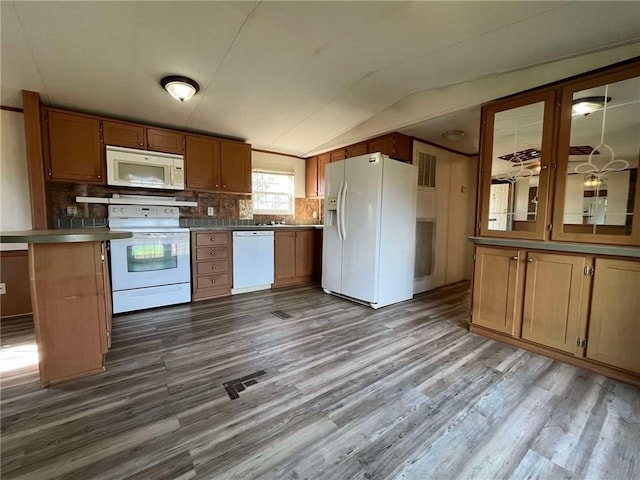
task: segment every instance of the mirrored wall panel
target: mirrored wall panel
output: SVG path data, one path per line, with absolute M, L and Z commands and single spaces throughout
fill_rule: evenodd
M 564 182 L 563 233 L 615 235 L 631 235 L 634 223 L 640 221 L 633 214 L 637 195 L 638 161 L 640 150 L 640 76 L 579 91 L 573 93 L 567 168 Z
M 545 111 L 545 101 L 535 103 L 497 112 L 493 118 L 493 135 L 491 156 L 488 215 L 485 219 L 487 231 L 534 231 L 533 225 L 538 218 L 538 210 L 541 164 Z

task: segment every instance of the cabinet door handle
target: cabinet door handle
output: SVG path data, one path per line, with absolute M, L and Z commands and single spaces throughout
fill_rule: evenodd
M 210 240 L 210 241 L 214 242 L 212 241 L 215 241 L 215 237 L 211 237 Z
M 226 188 L 226 184 L 224 184 L 223 183 L 222 188 Z
M 216 255 L 215 254 L 215 251 L 213 251 L 209 254 L 212 256 Z
M 519 256 L 515 255 L 517 256 L 513 256 L 512 255 L 511 260 L 517 260 L 515 261 L 519 260 Z
M 528 260 L 526 261 L 530 263 L 534 261 L 533 258 L 529 257 L 526 259 Z
M 142 146 L 143 146 L 145 145 L 141 142 L 137 145 Z

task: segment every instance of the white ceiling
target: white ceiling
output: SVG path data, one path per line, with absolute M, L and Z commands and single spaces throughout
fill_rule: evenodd
M 1 7 L 1 105 L 21 107 L 21 89 L 38 91 L 47 105 L 243 139 L 257 148 L 305 156 L 396 130 L 469 153 L 477 152 L 480 103 L 640 54 L 640 2 L 134 2 L 2 2 Z M 182 105 L 163 91 L 158 80 L 169 74 L 190 76 L 200 84 L 201 92 Z M 461 128 L 468 133 L 464 141 L 454 145 L 441 137 L 442 132 Z

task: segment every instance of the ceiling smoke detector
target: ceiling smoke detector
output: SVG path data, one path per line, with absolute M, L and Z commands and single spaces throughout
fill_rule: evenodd
M 462 130 L 452 130 L 443 133 L 442 136 L 446 139 L 453 142 L 457 142 L 463 140 L 465 136 L 465 132 Z
M 187 77 L 179 76 L 167 76 L 162 79 L 160 83 L 165 90 L 174 98 L 183 102 L 190 99 L 192 97 L 198 92 L 200 88 L 197 82 Z

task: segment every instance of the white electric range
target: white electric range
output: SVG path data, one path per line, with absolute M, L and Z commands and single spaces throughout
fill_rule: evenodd
M 109 229 L 115 231 L 132 231 L 132 238 L 111 240 L 111 276 L 113 307 L 113 314 L 187 302 L 191 302 L 190 241 L 189 229 L 179 227 L 179 208 L 172 206 L 132 205 L 109 205 Z

